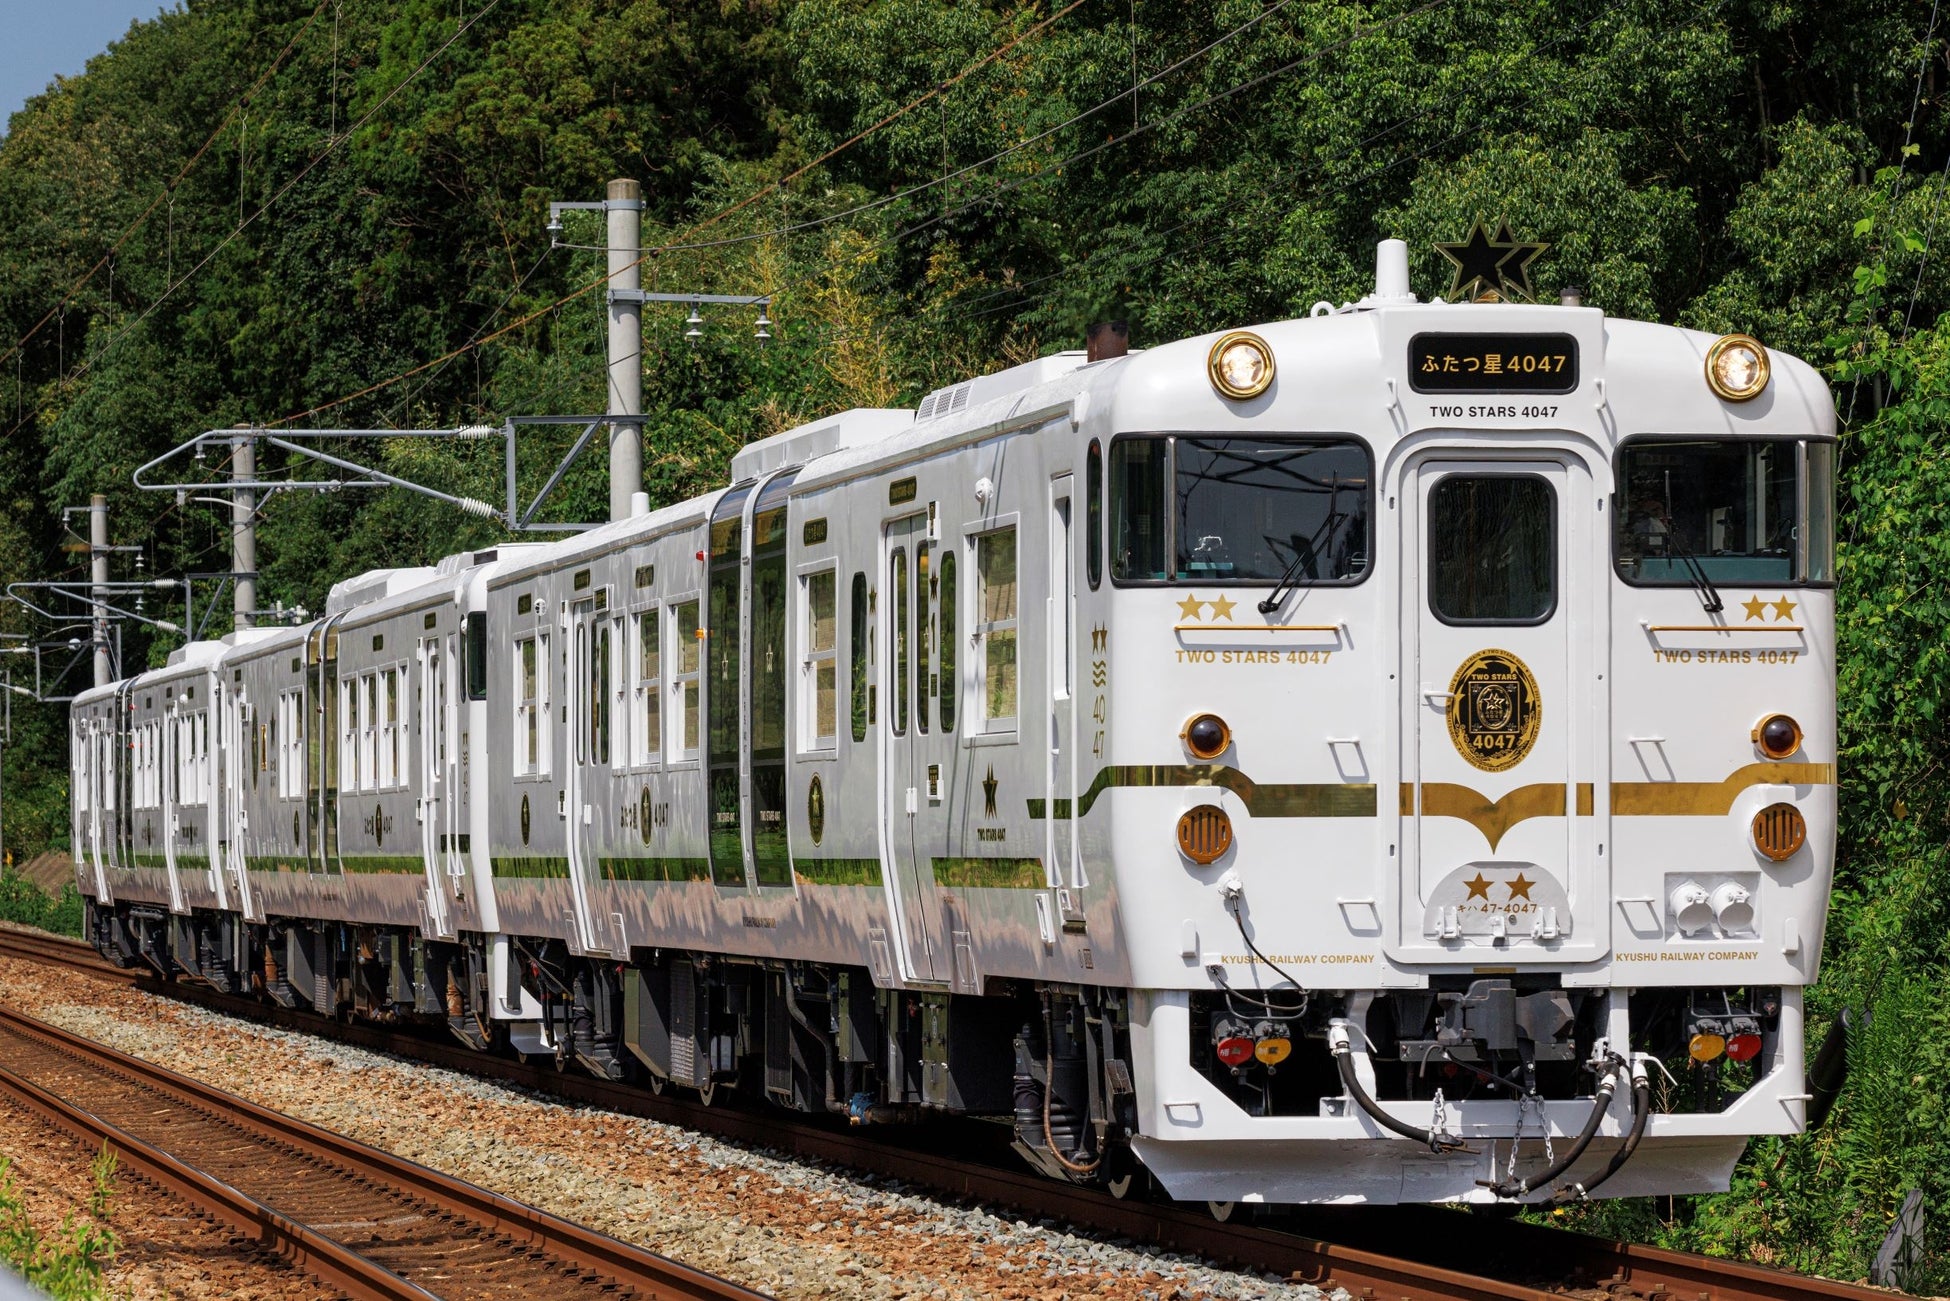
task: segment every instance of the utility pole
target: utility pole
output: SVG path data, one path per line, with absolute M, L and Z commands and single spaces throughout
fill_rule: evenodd
M 94 493 L 89 508 L 92 612 L 93 678 L 96 687 L 110 684 L 112 676 L 108 639 L 107 585 L 109 580 L 109 543 L 106 496 Z
M 257 607 L 257 576 L 255 524 L 256 493 L 240 486 L 232 492 L 232 555 L 234 628 L 241 629 L 254 627 Z M 252 483 L 256 478 L 254 462 L 254 440 L 247 425 L 237 426 L 240 434 L 233 446 L 231 469 L 233 482 L 240 485 Z
M 636 180 L 616 179 L 608 183 L 606 200 L 609 326 L 608 339 L 608 413 L 624 416 L 642 416 L 642 301 L 640 295 L 641 188 Z M 631 517 L 635 495 L 643 490 L 641 421 L 611 423 L 609 431 L 609 520 L 616 521 Z

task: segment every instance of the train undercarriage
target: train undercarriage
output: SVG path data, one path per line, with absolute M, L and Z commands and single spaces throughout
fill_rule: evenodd
M 119 964 L 332 1018 L 444 1030 L 477 1052 L 517 1053 L 652 1090 L 687 1089 L 710 1105 L 737 1095 L 802 1113 L 840 1115 L 855 1124 L 912 1123 L 947 1114 L 1009 1122 L 1018 1154 L 1046 1176 L 1128 1192 L 1146 1182 L 1131 1145 L 1141 1126 L 1130 991 L 995 980 L 982 996 L 876 988 L 865 969 L 653 949 L 635 949 L 630 962 L 574 956 L 560 940 L 472 935 L 439 942 L 407 929 L 276 918 L 257 925 L 222 913 L 172 914 L 157 905 L 90 906 L 87 925 L 94 947 Z M 1609 1043 L 1611 990 L 1563 990 L 1542 977 L 1436 979 L 1428 990 L 1335 995 L 1197 993 L 1189 998 L 1189 1065 L 1248 1118 L 1348 1116 L 1357 1104 L 1383 1127 L 1442 1149 L 1444 1108 L 1493 1099 L 1529 1106 L 1577 1102 L 1599 1117 L 1616 1091 L 1633 1088 L 1629 1062 L 1665 1063 L 1657 1110 L 1710 1115 L 1725 1109 L 1767 1069 L 1762 1047 L 1780 1028 L 1779 990 L 1640 990 L 1629 996 L 1630 1044 Z M 1688 1054 L 1705 1034 L 1730 1047 L 1705 1063 Z M 1404 1105 L 1427 1109 L 1427 1128 L 1400 1123 Z M 1652 1082 L 1640 1067 L 1634 1109 L 1647 1108 Z

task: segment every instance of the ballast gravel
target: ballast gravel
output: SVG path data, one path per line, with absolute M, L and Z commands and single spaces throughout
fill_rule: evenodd
M 1231 1270 L 1201 1260 L 944 1202 L 887 1180 L 789 1160 L 662 1123 L 538 1097 L 502 1085 L 238 1020 L 23 960 L 0 957 L 0 1001 L 25 1013 L 279 1110 L 780 1298 L 859 1298 L 874 1301 L 959 1301 L 966 1297 L 1040 1301 L 1245 1301 L 1347 1301 L 1348 1293 Z

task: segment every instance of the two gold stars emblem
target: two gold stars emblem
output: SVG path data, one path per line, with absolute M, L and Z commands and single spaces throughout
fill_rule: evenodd
M 1522 898 L 1527 901 L 1531 899 L 1530 891 L 1536 883 L 1520 873 L 1506 883 L 1511 901 Z M 1495 883 L 1488 879 L 1479 871 L 1474 879 L 1463 882 L 1469 891 L 1467 899 L 1481 898 L 1487 903 L 1489 899 L 1489 889 Z
M 1210 605 L 1213 620 L 1222 619 L 1231 621 L 1236 602 L 1220 596 L 1208 599 L 1192 596 L 1178 602 L 1182 618 L 1191 621 L 1201 621 L 1201 608 Z
M 1778 622 L 1791 619 L 1797 606 L 1796 602 L 1789 601 L 1784 596 L 1772 602 L 1765 602 L 1755 594 L 1742 604 L 1747 620 L 1764 620 L 1764 611 L 1771 608 L 1774 612 L 1774 619 Z

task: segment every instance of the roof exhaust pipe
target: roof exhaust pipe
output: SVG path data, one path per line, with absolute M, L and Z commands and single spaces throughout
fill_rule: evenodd
M 1418 301 L 1410 285 L 1406 242 L 1399 239 L 1386 239 L 1377 244 L 1375 290 L 1367 301 L 1374 304 L 1411 303 Z
M 1123 357 L 1129 352 L 1129 322 L 1122 320 L 1093 323 L 1086 331 L 1086 364 Z

